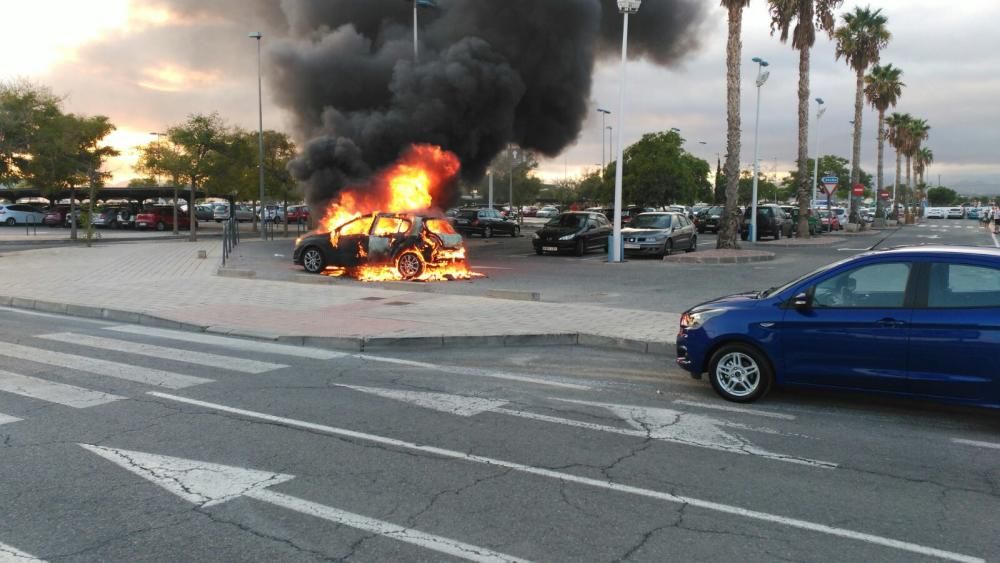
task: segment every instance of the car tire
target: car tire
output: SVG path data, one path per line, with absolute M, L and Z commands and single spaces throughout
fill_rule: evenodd
M 402 279 L 409 280 L 420 277 L 424 270 L 424 262 L 417 252 L 410 250 L 401 254 L 396 261 L 396 268 Z
M 697 236 L 693 236 L 690 243 L 689 248 L 685 251 L 689 253 L 691 252 L 695 252 L 697 249 Z
M 583 239 L 579 238 L 576 243 L 574 250 L 574 254 L 578 257 L 584 256 L 586 249 L 585 243 Z
M 10 226 L 14 226 L 16 225 L 16 221 L 15 218 L 11 217 L 12 218 L 9 218 L 5 221 L 6 225 Z
M 775 230 L 774 237 L 773 237 L 775 241 L 780 240 L 781 238 L 781 229 L 779 228 Z
M 746 344 L 733 342 L 722 346 L 712 355 L 709 364 L 709 379 L 714 390 L 727 401 L 742 403 L 752 402 L 766 395 L 773 384 L 774 376 L 772 368 L 764 355 L 755 348 Z
M 662 256 L 669 256 L 672 254 L 673 248 L 673 240 L 669 238 L 665 244 Z
M 511 237 L 519 237 L 520 235 L 520 228 L 519 226 L 515 226 L 511 232 Z
M 535 253 L 540 256 L 544 254 L 544 253 L 543 249 L 539 246 L 540 247 L 535 247 Z
M 316 247 L 308 247 L 303 251 L 302 258 L 303 266 L 306 272 L 316 274 L 320 273 L 325 269 L 326 263 L 325 258 L 321 250 Z
M 161 221 L 156 224 L 156 230 L 161 232 L 165 230 L 167 228 L 166 227 L 165 223 Z
M 493 234 L 493 230 L 490 226 L 486 226 L 483 230 L 483 238 L 492 238 Z

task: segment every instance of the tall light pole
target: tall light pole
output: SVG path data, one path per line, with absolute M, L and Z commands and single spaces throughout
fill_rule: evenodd
M 602 114 L 602 156 L 601 154 L 602 162 L 601 168 L 602 172 L 602 177 L 605 164 L 605 143 L 607 132 L 606 117 L 612 113 L 605 109 L 601 108 L 597 108 L 597 111 Z
M 608 163 L 613 162 L 614 142 L 614 137 L 613 133 L 614 129 L 613 126 L 608 126 L 606 127 L 608 139 Z M 603 171 L 602 176 L 603 178 Z M 603 156 L 602 159 L 603 162 Z
M 264 146 L 262 120 L 262 86 L 261 63 L 261 44 L 262 34 L 258 32 L 249 33 L 249 37 L 255 39 L 257 43 L 258 59 L 258 98 L 259 120 L 259 196 L 261 208 L 261 239 L 266 241 L 266 231 L 263 226 L 263 221 L 265 220 L 264 205 Z
M 620 80 L 618 123 L 617 158 L 614 198 L 614 214 L 611 261 L 617 263 L 622 262 L 622 226 L 621 221 L 623 182 L 623 172 L 624 126 L 627 56 L 628 25 L 629 15 L 637 13 L 643 0 L 617 0 L 618 7 L 623 16 L 623 29 Z
M 818 164 L 820 159 L 819 140 L 819 121 L 826 112 L 826 108 L 824 106 L 825 101 L 818 97 L 814 99 L 818 105 L 817 115 L 816 120 L 814 140 L 814 144 L 816 151 L 816 155 L 814 161 L 814 172 L 812 182 L 812 187 L 810 209 L 814 207 L 817 196 L 818 178 Z
M 437 3 L 436 0 L 407 0 L 413 2 L 413 41 L 414 61 L 415 63 L 419 62 L 418 23 L 419 20 L 418 13 L 420 7 L 437 7 Z
M 758 75 L 756 81 L 757 90 L 756 113 L 754 140 L 754 171 L 752 187 L 751 218 L 751 223 L 749 235 L 749 240 L 753 243 L 757 243 L 757 213 L 759 169 L 760 165 L 758 157 L 759 128 L 760 108 L 761 88 L 766 82 L 769 76 L 769 72 L 762 70 L 770 64 L 765 60 L 759 57 L 755 57 L 751 60 L 758 64 Z
M 488 180 L 488 188 L 489 208 L 492 209 L 494 208 L 494 180 L 492 168 L 487 170 Z
M 847 207 L 845 215 L 847 222 L 851 223 L 851 215 L 853 203 L 853 186 L 848 182 L 849 185 L 847 191 Z M 848 122 L 851 126 L 850 134 L 851 144 L 853 148 L 854 128 L 855 121 L 852 120 Z M 858 165 L 860 169 L 860 164 L 858 164 Z

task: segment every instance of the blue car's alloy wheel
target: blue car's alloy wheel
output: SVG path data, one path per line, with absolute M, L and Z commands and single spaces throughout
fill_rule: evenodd
M 709 368 L 710 381 L 717 393 L 727 400 L 737 402 L 751 402 L 761 397 L 770 389 L 773 379 L 773 374 L 768 363 L 757 350 L 744 344 L 733 343 L 722 346 L 712 357 Z

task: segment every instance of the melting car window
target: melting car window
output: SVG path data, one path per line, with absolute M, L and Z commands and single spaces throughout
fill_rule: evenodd
M 450 222 L 442 219 L 428 219 L 424 221 L 427 229 L 433 233 L 441 235 L 453 235 L 458 234 L 453 227 Z
M 339 232 L 340 236 L 359 235 L 368 234 L 374 218 L 371 216 L 365 216 L 350 222 L 342 226 Z
M 409 231 L 411 223 L 407 220 L 395 217 L 380 217 L 373 232 L 373 236 L 388 236 L 396 234 L 405 233 Z

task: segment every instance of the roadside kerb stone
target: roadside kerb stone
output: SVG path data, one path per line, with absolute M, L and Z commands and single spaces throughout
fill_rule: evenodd
M 707 251 L 667 256 L 663 258 L 663 262 L 682 263 L 713 264 L 739 264 L 771 261 L 776 257 L 774 253 L 758 250 L 743 250 L 718 249 Z
M 803 239 L 801 238 L 788 238 L 775 241 L 770 241 L 758 243 L 765 247 L 779 247 L 820 246 L 836 244 L 845 242 L 845 239 L 837 237 L 821 236 Z
M 256 271 L 247 269 L 242 269 L 219 267 L 216 274 L 222 277 L 245 278 L 252 278 L 256 277 Z
M 539 292 L 523 291 L 496 289 L 489 289 L 484 296 L 497 299 L 503 299 L 525 301 L 541 301 L 541 295 Z

